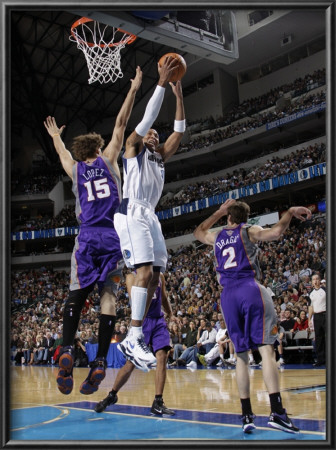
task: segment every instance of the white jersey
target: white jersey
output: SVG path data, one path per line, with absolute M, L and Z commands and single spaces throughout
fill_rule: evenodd
M 149 203 L 155 208 L 161 196 L 163 190 L 165 169 L 162 157 L 158 152 L 151 152 L 145 146 L 142 151 L 135 157 L 131 158 L 122 158 L 123 162 L 123 199 L 135 199 Z

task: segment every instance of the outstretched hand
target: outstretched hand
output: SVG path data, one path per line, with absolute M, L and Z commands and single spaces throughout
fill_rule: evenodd
M 133 87 L 135 91 L 138 91 L 142 83 L 142 72 L 140 66 L 137 66 L 136 70 L 136 74 L 134 78 L 130 80 L 132 84 L 132 89 Z
M 45 126 L 50 136 L 52 137 L 55 135 L 61 135 L 62 132 L 65 127 L 65 125 L 59 128 L 56 123 L 56 121 L 54 117 L 48 116 L 44 122 L 44 126 Z
M 292 211 L 293 216 L 300 220 L 300 221 L 304 221 L 310 219 L 312 215 L 312 211 L 307 208 L 303 207 L 299 206 L 301 207 L 294 207 L 290 208 L 291 213 Z
M 180 80 L 178 80 L 175 85 L 173 82 L 169 82 L 169 86 L 170 85 L 175 96 L 178 97 L 183 98 L 182 85 L 182 84 Z

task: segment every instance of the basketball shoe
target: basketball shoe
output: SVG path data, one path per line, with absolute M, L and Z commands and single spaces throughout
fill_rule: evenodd
M 148 372 L 150 368 L 149 366 L 156 364 L 156 359 L 145 343 L 143 334 L 137 335 L 139 336 L 134 336 L 130 330 L 129 334 L 126 337 L 121 343 L 119 343 L 117 348 L 123 353 L 126 358 L 130 361 L 139 369 L 145 372 Z
M 154 399 L 151 409 L 151 415 L 164 416 L 170 416 L 175 415 L 175 412 L 166 407 L 162 398 L 160 399 Z
M 298 433 L 300 432 L 299 428 L 295 427 L 291 420 L 289 418 L 286 412 L 286 410 L 281 414 L 277 414 L 279 413 L 272 412 L 269 418 L 268 423 L 269 426 L 286 432 L 293 433 Z
M 96 412 L 100 413 L 104 411 L 107 407 L 107 406 L 115 404 L 118 400 L 118 396 L 110 391 L 107 397 L 101 401 L 97 403 L 94 409 Z
M 91 368 L 87 377 L 81 385 L 80 388 L 80 393 L 85 395 L 89 395 L 97 391 L 99 386 L 101 382 L 105 377 L 106 361 L 104 357 L 99 357 L 90 363 Z
M 248 433 L 255 429 L 256 427 L 254 423 L 255 415 L 253 414 L 249 414 L 241 416 L 242 422 L 242 426 L 244 433 Z
M 59 369 L 58 374 L 56 380 L 58 387 L 59 391 L 64 394 L 67 395 L 71 393 L 73 388 L 73 366 L 74 362 L 73 353 L 73 346 L 66 346 L 61 349 L 61 354 L 59 358 Z

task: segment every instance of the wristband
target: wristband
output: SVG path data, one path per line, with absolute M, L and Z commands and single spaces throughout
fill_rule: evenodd
M 52 135 L 52 137 L 59 136 L 61 135 L 58 133 L 56 133 Z
M 185 119 L 183 120 L 175 120 L 174 123 L 174 131 L 176 132 L 183 133 L 185 131 L 186 127 L 186 121 Z

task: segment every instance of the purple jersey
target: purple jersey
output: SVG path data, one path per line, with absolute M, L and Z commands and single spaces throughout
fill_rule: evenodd
M 143 329 L 144 339 L 147 345 L 152 347 L 154 354 L 161 349 L 167 349 L 171 348 L 170 343 L 170 336 L 168 330 L 166 321 L 163 313 L 161 309 L 162 303 L 162 298 L 161 279 L 153 296 L 151 304 L 147 314 L 143 322 Z
M 257 257 L 259 252 L 258 246 L 250 241 L 247 232 L 249 225 L 242 223 L 235 228 L 225 227 L 219 232 L 215 240 L 214 249 L 217 264 L 216 269 L 218 273 L 220 283 L 223 287 L 221 295 L 221 306 L 227 327 L 228 333 L 237 353 L 244 352 L 263 344 L 274 344 L 277 336 L 277 319 L 272 299 L 265 288 L 256 280 L 261 276 Z
M 221 286 L 227 280 L 249 277 L 258 278 L 260 277 L 260 270 L 257 257 L 258 257 L 259 250 L 258 246 L 250 241 L 247 233 L 248 225 L 241 223 L 235 228 L 224 227 L 218 234 L 214 246 L 215 257 L 217 262 L 216 271 L 218 272 L 219 280 Z
M 108 159 L 103 156 L 97 158 L 94 162 L 87 164 L 83 162 L 79 162 L 74 166 L 73 173 L 73 189 L 76 199 L 76 215 L 78 222 L 81 226 L 109 228 L 113 227 L 113 220 L 114 214 L 121 201 L 121 182 Z
M 151 318 L 156 318 L 163 317 L 162 306 L 162 290 L 161 288 L 162 284 L 160 279 L 159 283 L 157 288 L 154 294 L 147 314 L 146 317 Z

